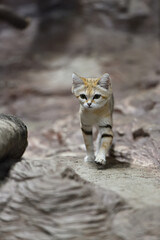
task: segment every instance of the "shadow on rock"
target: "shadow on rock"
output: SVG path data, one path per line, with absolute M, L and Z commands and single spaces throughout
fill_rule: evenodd
M 100 170 L 106 170 L 112 168 L 128 168 L 132 165 L 130 163 L 126 162 L 122 162 L 118 161 L 115 157 L 111 156 L 109 157 L 107 157 L 106 160 L 106 165 L 103 165 L 105 166 L 99 164 L 95 164 L 96 167 Z

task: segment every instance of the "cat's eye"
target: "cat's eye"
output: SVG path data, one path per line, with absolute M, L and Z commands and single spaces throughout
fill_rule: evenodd
M 95 94 L 93 98 L 94 99 L 98 99 L 102 96 L 99 94 Z
M 80 94 L 80 98 L 83 99 L 87 99 L 86 95 L 84 94 Z

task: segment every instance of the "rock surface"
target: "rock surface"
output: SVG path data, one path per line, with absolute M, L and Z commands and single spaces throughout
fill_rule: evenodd
M 78 176 L 71 169 L 74 179 L 64 176 L 64 172 L 69 171 L 65 169 L 61 172 L 51 170 L 46 172 L 43 166 L 43 161 L 41 168 L 35 166 L 40 163 L 31 163 L 22 161 L 22 163 L 18 163 L 11 173 L 10 179 L 6 185 L 2 187 L 1 192 L 4 198 L 0 200 L 1 211 L 0 212 L 0 230 L 2 239 L 31 239 L 36 238 L 49 240 L 50 239 L 97 239 L 102 239 L 106 238 L 111 227 L 111 218 L 113 214 L 122 210 L 128 208 L 123 199 L 111 191 L 104 192 L 103 190 L 96 188 L 90 183 L 85 183 L 76 177 Z M 7 192 L 9 188 L 11 192 Z
M 14 240 L 20 239 L 29 240 L 34 238 L 50 240 L 53 239 L 61 240 L 83 239 L 88 240 L 92 239 L 121 240 L 135 239 L 139 240 L 152 239 L 159 239 L 160 235 L 160 207 L 145 208 L 137 210 L 132 209 L 122 198 L 110 190 L 106 191 L 83 180 L 71 169 L 67 168 L 56 169 L 50 168 L 51 165 L 45 164 L 45 161 L 26 161 L 24 160 L 15 166 L 11 173 L 10 178 L 6 184 L 1 187 L 1 195 L 4 197 L 0 199 L 0 228 L 1 238 L 5 240 L 9 239 Z

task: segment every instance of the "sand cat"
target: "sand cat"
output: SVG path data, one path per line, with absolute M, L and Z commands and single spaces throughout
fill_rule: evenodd
M 80 118 L 81 128 L 83 135 L 84 141 L 86 148 L 87 156 L 85 157 L 85 161 L 94 161 L 98 164 L 106 165 L 106 156 L 108 153 L 112 143 L 113 138 L 112 125 L 113 100 L 113 95 L 112 90 L 111 79 L 108 73 L 105 73 L 102 77 L 98 78 L 87 78 L 81 77 L 74 73 L 72 75 L 73 82 L 72 87 L 72 93 L 79 99 L 80 105 Z M 99 131 L 97 152 L 95 157 L 93 142 L 92 129 L 94 125 L 98 127 Z

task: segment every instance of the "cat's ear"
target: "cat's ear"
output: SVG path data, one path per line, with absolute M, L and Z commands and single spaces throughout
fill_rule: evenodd
M 100 79 L 98 83 L 100 86 L 106 89 L 109 89 L 111 86 L 111 79 L 108 73 L 105 73 Z
M 82 80 L 77 74 L 73 73 L 72 76 L 73 83 L 72 84 L 73 88 L 77 88 L 84 84 Z

